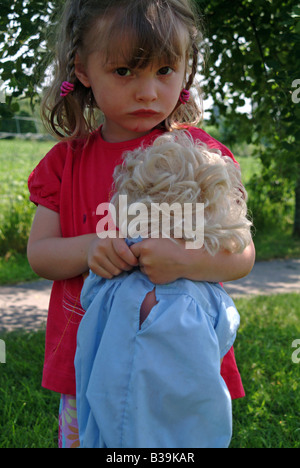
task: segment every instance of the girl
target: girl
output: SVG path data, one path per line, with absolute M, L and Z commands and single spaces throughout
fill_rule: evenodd
M 51 130 L 63 141 L 54 147 L 31 174 L 29 180 L 30 199 L 38 206 L 28 244 L 28 259 L 33 269 L 41 276 L 54 281 L 49 308 L 43 376 L 43 386 L 62 394 L 62 408 L 66 407 L 69 395 L 76 395 L 74 364 L 77 329 L 84 312 L 80 303 L 80 294 L 83 283 L 82 275 L 90 269 L 102 278 L 112 278 L 139 265 L 153 283 L 162 284 L 181 278 L 218 282 L 235 280 L 248 274 L 253 267 L 255 254 L 253 243 L 241 254 L 233 254 L 223 251 L 213 257 L 202 249 L 195 253 L 179 246 L 175 248 L 170 239 L 147 239 L 130 249 L 123 239 L 99 239 L 96 233 L 98 204 L 109 201 L 114 168 L 121 162 L 123 152 L 151 144 L 159 135 L 176 127 L 192 125 L 199 121 L 200 112 L 193 97 L 187 98 L 197 72 L 199 35 L 195 11 L 191 0 L 68 0 L 65 7 L 58 40 L 56 75 L 43 104 L 43 115 Z M 232 349 L 223 361 L 223 375 L 234 399 L 244 394 Z M 229 150 L 198 128 L 188 127 L 193 137 L 221 150 L 222 154 L 233 157 Z M 105 122 L 98 129 L 97 116 L 100 109 Z M 74 419 L 70 427 L 77 427 Z
M 155 286 L 139 269 L 130 273 L 125 272 L 112 280 L 105 280 L 93 274 L 86 280 L 81 295 L 81 301 L 86 313 L 79 327 L 75 361 L 77 392 L 78 422 L 81 447 L 148 448 L 224 448 L 229 446 L 232 430 L 231 398 L 220 372 L 220 361 L 233 344 L 239 324 L 239 315 L 232 301 L 220 285 L 179 279 L 168 285 Z M 156 236 L 172 238 L 184 238 L 195 249 L 195 241 L 188 240 L 203 230 L 204 248 L 213 255 L 225 248 L 231 252 L 242 252 L 251 240 L 251 223 L 247 218 L 246 193 L 240 183 L 240 170 L 232 160 L 195 143 L 182 131 L 163 134 L 151 146 L 128 153 L 122 166 L 117 167 L 114 175 L 116 190 L 110 204 L 112 211 L 118 213 L 117 224 L 123 236 L 146 238 Z M 197 211 L 204 203 L 204 222 L 197 217 Z M 138 222 L 132 220 L 130 215 L 135 209 L 139 210 Z M 155 213 L 159 205 L 164 216 L 161 223 Z M 128 207 L 119 199 L 126 196 Z M 187 217 L 187 205 L 193 216 Z M 129 238 L 127 242 L 140 242 Z M 108 235 L 116 235 L 112 230 Z

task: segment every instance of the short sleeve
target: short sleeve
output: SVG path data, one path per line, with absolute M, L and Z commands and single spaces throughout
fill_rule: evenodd
M 60 212 L 60 198 L 61 184 L 67 150 L 66 144 L 59 143 L 45 156 L 29 176 L 28 182 L 28 186 L 30 194 L 30 200 L 37 205 L 41 205 L 58 213 Z
M 222 155 L 222 156 L 226 156 L 232 159 L 233 162 L 235 163 L 236 167 L 240 168 L 240 166 L 238 162 L 235 158 L 232 152 L 223 144 L 211 136 L 206 132 L 203 130 L 199 128 L 193 127 L 189 127 L 188 130 L 192 137 L 195 142 L 200 141 L 207 145 L 209 149 L 216 149 L 220 151 Z M 244 190 L 242 182 L 241 183 L 242 192 L 244 192 Z
M 203 130 L 199 128 L 193 127 L 188 128 L 188 130 L 192 136 L 194 141 L 200 140 L 201 142 L 205 143 L 208 147 L 212 149 L 216 149 L 220 150 L 223 156 L 227 156 L 231 158 L 236 164 L 237 162 L 232 152 L 223 144 L 211 136 L 206 132 Z

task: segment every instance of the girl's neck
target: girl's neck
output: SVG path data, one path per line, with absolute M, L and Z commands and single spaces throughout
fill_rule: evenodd
M 109 143 L 120 143 L 126 141 L 133 140 L 144 136 L 150 134 L 153 129 L 148 130 L 150 131 L 140 133 L 138 132 L 134 132 L 118 126 L 114 126 L 114 125 L 110 123 L 105 122 L 101 128 L 101 135 L 104 140 Z

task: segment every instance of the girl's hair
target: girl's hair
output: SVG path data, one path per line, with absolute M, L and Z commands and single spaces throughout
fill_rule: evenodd
M 75 75 L 75 62 L 77 53 L 84 62 L 90 53 L 99 50 L 106 53 L 107 61 L 114 56 L 119 57 L 121 53 L 129 67 L 136 69 L 146 67 L 153 61 L 163 58 L 168 60 L 171 64 L 186 56 L 186 77 L 183 87 L 189 90 L 193 86 L 199 63 L 199 47 L 202 39 L 199 16 L 194 5 L 194 0 L 68 0 L 61 20 L 56 54 L 55 77 L 43 100 L 42 107 L 42 117 L 49 130 L 60 138 L 72 138 L 85 137 L 98 127 L 99 111 L 91 89 L 82 85 Z M 164 124 L 165 128 L 169 130 L 186 123 L 193 124 L 199 123 L 202 116 L 201 99 L 198 92 L 198 96 L 191 95 L 190 101 L 185 105 L 177 104 L 177 106 Z M 65 80 L 75 85 L 74 92 L 63 98 L 60 95 L 60 87 Z M 182 30 L 187 32 L 187 48 L 182 43 Z M 129 42 L 131 48 L 122 50 L 122 45 Z
M 170 237 L 174 239 L 178 220 L 176 214 L 169 209 L 172 204 L 179 203 L 182 208 L 186 202 L 192 204 L 193 221 L 190 234 L 184 228 L 185 239 L 189 241 L 198 227 L 195 222 L 196 204 L 200 203 L 204 204 L 204 247 L 212 255 L 216 254 L 221 248 L 234 253 L 241 253 L 251 241 L 251 223 L 247 216 L 247 193 L 241 182 L 241 173 L 238 165 L 228 156 L 222 156 L 220 151 L 216 149 L 209 149 L 206 145 L 199 141 L 194 142 L 190 134 L 183 130 L 176 130 L 171 133 L 166 133 L 156 139 L 153 145 L 145 149 L 141 148 L 125 153 L 123 164 L 116 167 L 114 175 L 115 189 L 111 202 L 115 206 L 117 215 L 121 214 L 119 219 L 130 221 L 126 213 L 119 213 L 120 210 L 129 208 L 119 203 L 119 195 L 126 195 L 128 207 L 134 203 L 143 203 L 150 214 L 153 204 L 161 205 L 163 211 L 163 203 L 167 203 L 170 220 Z M 140 215 L 138 219 L 141 225 L 145 225 L 148 232 L 144 233 L 144 237 L 151 237 L 153 233 L 158 237 L 155 228 L 159 229 L 162 236 L 160 221 L 155 227 L 151 219 L 143 220 Z M 119 228 L 124 237 L 127 232 L 127 226 L 120 225 Z

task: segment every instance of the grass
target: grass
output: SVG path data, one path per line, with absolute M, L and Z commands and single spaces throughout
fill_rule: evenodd
M 241 326 L 235 348 L 239 366 L 243 379 L 247 395 L 245 399 L 233 401 L 234 415 L 234 435 L 231 448 L 300 448 L 300 385 L 299 376 L 300 364 L 293 363 L 292 355 L 295 350 L 292 346 L 293 341 L 300 338 L 300 294 L 290 294 L 265 297 L 259 296 L 249 300 L 245 299 L 236 300 L 236 304 L 241 314 Z
M 27 181 L 31 172 L 46 153 L 50 150 L 54 142 L 25 141 L 21 140 L 0 140 L 0 147 L 0 202 L 1 212 L 6 209 L 9 201 L 14 199 L 19 196 L 24 186 L 27 187 Z
M 246 398 L 233 402 L 234 424 L 234 434 L 230 448 L 300 448 L 300 389 L 299 374 L 300 364 L 292 363 L 293 341 L 300 338 L 300 314 L 299 303 L 300 295 L 290 294 L 277 296 L 264 296 L 237 300 L 236 304 L 241 315 L 241 326 L 235 346 L 236 355 L 246 391 Z M 6 364 L 1 364 L 0 413 L 1 426 L 0 439 L 0 448 L 17 448 L 34 447 L 49 448 L 57 446 L 57 422 L 59 395 L 40 388 L 44 347 L 44 332 L 37 333 L 11 333 L 0 336 L 6 343 L 7 355 Z
M 27 244 L 24 238 L 28 233 L 32 220 L 35 209 L 34 205 L 29 202 L 29 194 L 27 186 L 28 177 L 32 171 L 41 159 L 49 150 L 53 146 L 53 142 L 40 142 L 13 140 L 0 140 L 0 252 L 5 254 L 12 250 L 22 252 L 22 246 Z
M 21 163 L 24 170 L 29 175 L 35 164 L 44 157 L 47 152 L 52 148 L 56 141 L 47 141 L 25 140 L 12 139 L 14 140 L 0 140 L 1 148 L 1 156 L 0 154 L 1 161 L 5 163 L 5 169 L 8 169 L 11 174 L 15 174 L 17 176 L 19 173 L 19 167 Z
M 0 285 L 6 285 L 38 280 L 39 278 L 33 271 L 30 266 L 28 262 L 26 254 L 13 253 L 9 253 L 5 256 L 0 258 Z
M 44 331 L 34 333 L 11 333 L 0 336 L 6 342 L 6 364 L 1 364 L 0 411 L 1 428 L 0 437 L 0 448 L 49 448 L 57 446 L 57 419 L 59 400 L 59 396 L 46 390 L 41 389 L 41 380 L 44 346 Z
M 9 284 L 38 279 L 32 271 L 27 261 L 26 254 L 26 245 L 31 223 L 34 215 L 35 209 L 34 205 L 29 202 L 29 193 L 27 187 L 28 176 L 41 159 L 53 146 L 54 142 L 25 141 L 21 140 L 0 140 L 0 254 L 0 284 Z
M 300 258 L 300 238 L 296 238 L 292 236 L 292 225 L 290 228 L 283 232 L 279 229 L 275 229 L 267 233 L 263 233 L 257 232 L 254 236 L 254 240 L 256 248 L 257 254 L 257 261 L 267 261 L 275 259 L 285 259 Z

